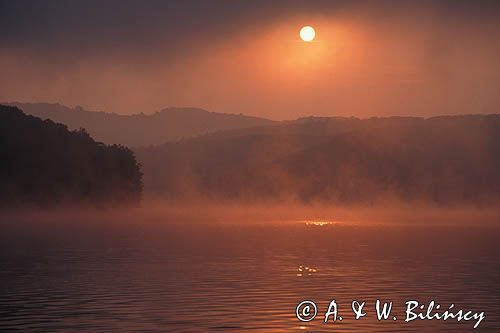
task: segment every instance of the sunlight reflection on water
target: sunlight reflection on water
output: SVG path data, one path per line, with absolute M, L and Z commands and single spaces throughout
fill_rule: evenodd
M 328 221 L 305 221 L 305 225 L 308 226 L 320 226 L 318 227 L 327 226 L 331 226 L 336 224 L 338 222 Z
M 312 274 L 317 272 L 317 269 L 312 267 L 301 265 L 300 265 L 297 270 L 297 276 L 301 277 L 304 276 L 311 276 Z

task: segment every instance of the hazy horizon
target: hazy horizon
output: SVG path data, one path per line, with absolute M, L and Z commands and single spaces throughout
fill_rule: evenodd
M 482 115 L 495 115 L 500 114 L 500 110 L 489 112 L 468 112 L 461 113 L 445 112 L 436 114 L 422 115 L 400 114 L 378 115 L 355 116 L 343 115 L 321 115 L 312 113 L 299 116 L 295 118 L 278 119 L 274 119 L 271 117 L 253 115 L 235 111 L 233 112 L 222 112 L 215 110 L 192 106 L 167 106 L 161 107 L 150 112 L 139 111 L 128 114 L 119 113 L 105 110 L 103 109 L 88 109 L 79 104 L 70 105 L 59 102 L 35 101 L 30 102 L 22 101 L 0 101 L 0 105 L 11 105 L 15 106 L 20 105 L 56 105 L 76 111 L 80 110 L 90 112 L 112 114 L 120 116 L 134 116 L 138 115 L 151 116 L 165 111 L 176 110 L 198 110 L 216 114 L 237 115 L 266 119 L 278 122 L 296 121 L 305 118 L 323 118 L 321 117 L 332 118 L 338 117 L 341 118 L 355 118 L 363 120 L 374 118 L 399 118 L 418 118 L 427 119 L 436 117 L 459 116 Z

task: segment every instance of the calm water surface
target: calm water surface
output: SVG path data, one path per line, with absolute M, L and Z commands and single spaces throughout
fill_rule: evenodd
M 230 224 L 194 224 L 154 226 L 115 226 L 52 227 L 2 226 L 0 236 L 0 331 L 11 332 L 251 332 L 471 332 L 474 322 L 415 321 L 404 324 L 404 301 L 411 299 L 427 302 L 435 300 L 447 308 L 450 303 L 455 303 L 457 308 L 486 312 L 486 318 L 476 331 L 500 332 L 500 238 L 497 228 L 362 226 L 313 226 L 300 223 L 275 223 L 237 226 Z M 318 305 L 320 314 L 313 322 L 301 323 L 295 317 L 295 307 L 303 299 L 313 299 Z M 400 318 L 396 321 L 378 322 L 375 317 L 373 304 L 377 298 L 394 302 L 393 314 Z M 343 321 L 326 325 L 321 322 L 330 299 L 336 299 Z M 353 299 L 366 301 L 367 317 L 355 322 L 349 305 Z

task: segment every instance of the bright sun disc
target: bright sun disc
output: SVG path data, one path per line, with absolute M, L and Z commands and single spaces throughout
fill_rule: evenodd
M 300 38 L 304 41 L 309 42 L 315 39 L 315 31 L 313 27 L 309 26 L 305 26 L 301 28 L 300 33 Z

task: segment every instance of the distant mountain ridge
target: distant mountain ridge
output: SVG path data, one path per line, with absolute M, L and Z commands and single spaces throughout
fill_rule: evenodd
M 137 147 L 160 144 L 179 139 L 192 137 L 222 130 L 269 125 L 275 122 L 271 120 L 239 114 L 228 114 L 212 112 L 197 108 L 167 108 L 150 115 L 141 113 L 132 115 L 123 115 L 94 111 L 87 111 L 80 107 L 70 108 L 59 104 L 43 103 L 3 103 L 18 107 L 28 114 L 44 119 L 49 119 L 67 125 L 69 129 L 77 130 L 84 127 L 94 139 L 109 144 L 120 144 L 131 147 Z
M 500 115 L 470 115 L 466 116 L 443 116 L 430 118 L 404 117 L 374 118 L 367 119 L 311 117 L 264 127 L 230 130 L 206 135 L 191 139 L 135 150 L 136 155 L 144 170 L 145 194 L 173 199 L 190 198 L 205 198 L 242 201 L 287 200 L 306 202 L 373 204 L 385 200 L 431 202 L 436 204 L 479 203 L 500 202 Z

